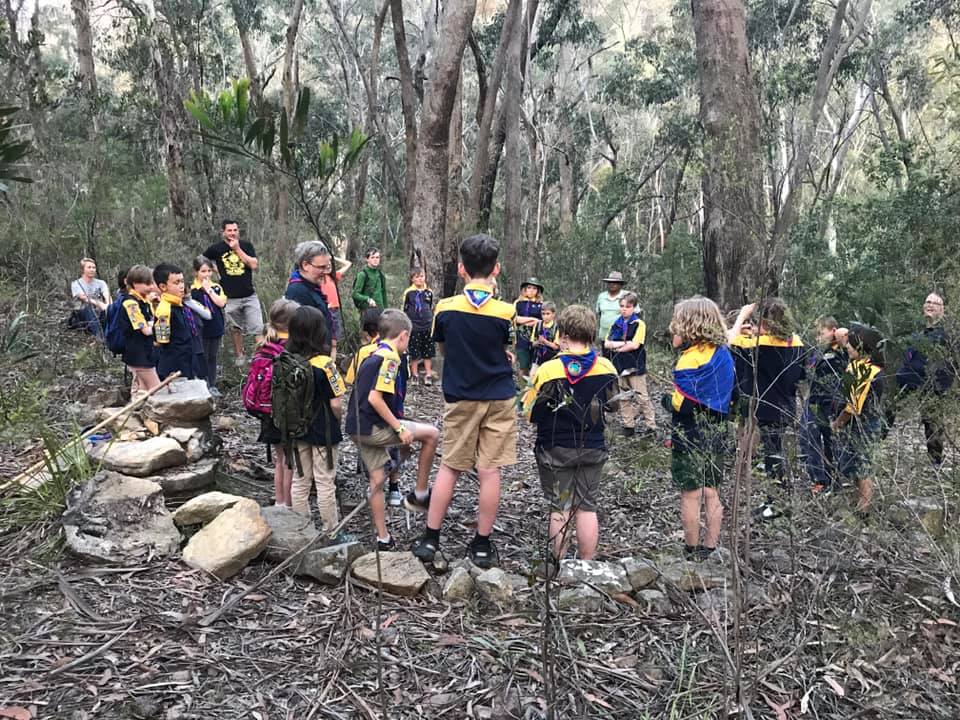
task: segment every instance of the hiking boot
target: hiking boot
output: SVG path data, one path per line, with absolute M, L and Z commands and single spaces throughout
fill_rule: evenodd
M 489 539 L 484 541 L 477 541 L 475 538 L 468 547 L 468 554 L 472 563 L 477 567 L 483 570 L 490 569 L 499 560 L 494 545 Z
M 413 512 L 426 513 L 429 507 L 431 492 L 428 490 L 427 498 L 423 500 L 417 498 L 415 491 L 411 490 L 403 499 L 403 504 L 407 510 Z
M 404 501 L 403 496 L 399 488 L 390 488 L 386 495 L 387 504 L 392 507 L 398 507 L 402 505 Z
M 414 542 L 411 549 L 413 555 L 425 563 L 433 563 L 435 558 L 439 552 L 439 543 L 428 538 L 424 535 Z
M 754 509 L 752 513 L 754 518 L 763 521 L 771 521 L 782 516 L 783 512 L 772 503 L 772 501 L 768 501 Z
M 622 427 L 621 433 L 623 437 L 631 437 L 635 436 L 636 432 L 635 427 Z
M 392 551 L 396 549 L 396 542 L 392 535 L 386 542 L 377 539 L 377 550 L 380 552 L 387 552 Z

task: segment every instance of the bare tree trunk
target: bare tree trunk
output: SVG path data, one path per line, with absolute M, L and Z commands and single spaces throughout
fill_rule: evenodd
M 417 179 L 412 222 L 413 230 L 413 251 L 424 266 L 433 287 L 442 287 L 442 242 L 446 228 L 446 209 L 448 186 L 450 125 L 461 73 L 462 58 L 476 9 L 476 0 L 451 0 L 444 8 L 443 25 L 440 40 L 427 72 L 428 81 L 426 85 L 418 138 Z
M 414 86 L 413 72 L 410 62 L 405 30 L 402 0 L 390 0 L 391 16 L 401 84 L 401 104 L 404 122 L 405 136 L 405 166 L 403 216 L 403 233 L 405 245 L 409 253 L 413 247 L 413 205 L 417 182 L 418 134 L 416 120 L 416 92 Z
M 170 205 L 176 227 L 182 238 L 188 239 L 191 223 L 187 197 L 187 181 L 183 158 L 183 133 L 179 120 L 178 108 L 182 98 L 177 86 L 173 59 L 168 39 L 160 36 L 155 17 L 151 23 L 151 45 L 152 69 L 160 103 L 160 121 L 164 142 L 163 152 L 168 180 L 168 190 Z
M 74 24 L 76 35 L 76 51 L 78 63 L 77 77 L 82 93 L 93 99 L 97 94 L 97 85 L 93 52 L 93 35 L 90 21 L 88 0 L 71 0 L 71 6 L 74 16 Z
M 303 0 L 295 0 L 289 18 L 285 33 L 285 41 L 282 80 L 282 97 L 284 110 L 289 119 L 293 117 L 298 91 L 295 67 L 297 38 L 304 4 Z M 288 189 L 289 179 L 278 173 L 275 179 L 275 234 L 278 251 L 282 253 L 292 245 L 288 231 L 289 194 Z
M 455 294 L 458 276 L 457 269 L 459 257 L 459 245 L 460 235 L 463 229 L 463 211 L 465 200 L 462 187 L 463 173 L 463 80 L 461 71 L 450 127 L 449 168 L 449 190 L 445 242 L 443 253 L 443 297 Z
M 766 231 L 766 220 L 763 205 L 762 169 L 764 164 L 760 146 L 760 112 L 749 64 L 745 10 L 741 0 L 692 0 L 701 102 L 700 118 L 706 134 L 705 165 L 702 179 L 703 207 L 704 278 L 707 294 L 726 308 L 739 306 L 763 281 L 757 276 L 764 266 L 762 252 Z
M 243 4 L 238 0 L 231 0 L 232 11 L 237 28 L 241 45 L 244 66 L 250 82 L 249 96 L 254 110 L 258 113 L 262 106 L 262 87 L 263 80 L 257 66 L 250 35 L 250 26 L 249 17 Z
M 523 89 L 523 81 L 521 75 L 521 56 L 524 46 L 525 25 L 521 15 L 518 11 L 519 27 L 511 33 L 506 60 L 506 81 L 503 102 L 505 116 L 504 199 L 503 255 L 501 261 L 506 288 L 519 283 L 522 266 L 521 239 L 522 166 L 520 113 Z

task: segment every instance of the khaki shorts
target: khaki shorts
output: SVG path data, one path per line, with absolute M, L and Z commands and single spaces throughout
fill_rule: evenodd
M 389 448 L 402 445 L 398 435 L 392 428 L 381 426 L 374 426 L 370 435 L 353 435 L 352 439 L 359 449 L 361 459 L 369 472 L 383 468 L 390 459 Z
M 492 469 L 517 463 L 517 442 L 518 436 L 516 406 L 513 398 L 503 400 L 483 401 L 463 400 L 453 403 L 445 403 L 443 427 L 442 463 L 453 469 L 461 471 L 475 468 Z
M 602 471 L 607 458 L 607 451 L 602 449 L 557 447 L 548 449 L 537 447 L 534 452 L 541 481 L 541 487 L 552 512 L 568 512 L 572 510 L 587 512 L 595 512 L 599 487 L 602 477 Z
M 230 327 L 238 330 L 244 335 L 262 336 L 264 328 L 263 316 L 259 300 L 256 294 L 243 298 L 228 298 L 224 310 L 226 320 Z

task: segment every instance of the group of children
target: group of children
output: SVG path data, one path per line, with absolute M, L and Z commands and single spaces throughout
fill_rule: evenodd
M 200 256 L 193 262 L 193 280 L 188 290 L 182 269 L 174 264 L 162 263 L 152 269 L 143 265 L 135 265 L 118 273 L 118 295 L 107 309 L 105 340 L 108 348 L 122 357 L 133 378 L 131 389 L 132 393 L 151 390 L 170 374 L 178 371 L 183 378 L 205 380 L 213 394 L 219 394 L 216 387 L 218 357 L 225 326 L 223 309 L 227 299 L 220 285 L 212 280 L 214 265 L 209 259 Z

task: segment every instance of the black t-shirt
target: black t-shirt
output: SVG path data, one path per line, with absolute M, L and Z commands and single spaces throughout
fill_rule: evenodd
M 255 294 L 252 271 L 223 240 L 207 248 L 202 254 L 216 264 L 221 284 L 228 299 L 249 297 Z M 251 243 L 241 240 L 238 245 L 249 257 L 256 257 L 255 249 Z

